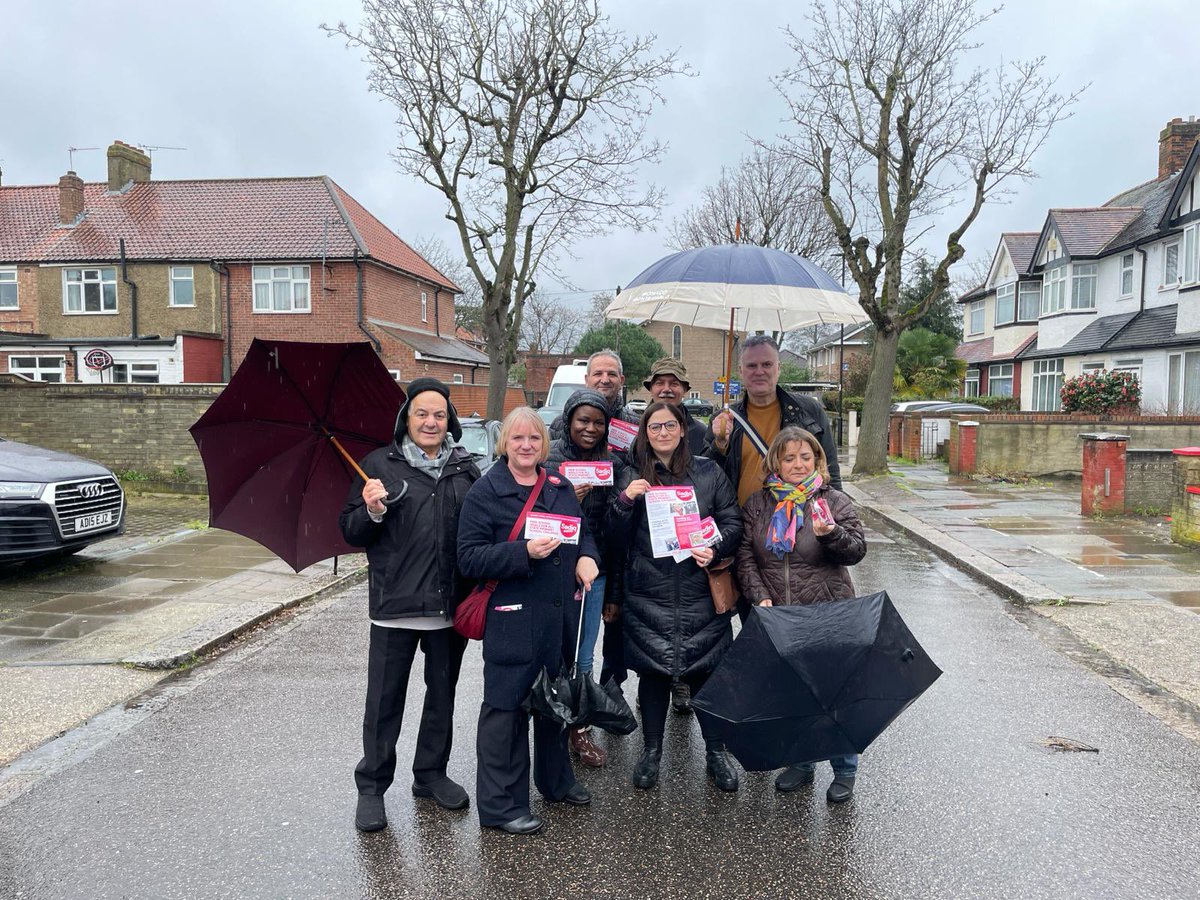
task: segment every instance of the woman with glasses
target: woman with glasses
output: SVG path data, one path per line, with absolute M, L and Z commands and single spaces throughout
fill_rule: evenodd
M 605 606 L 606 620 L 619 615 L 623 618 L 626 665 L 638 674 L 644 750 L 632 776 L 635 787 L 648 790 L 658 783 L 665 724 L 673 677 L 686 682 L 694 693 L 702 687 L 732 640 L 731 613 L 717 614 L 705 569 L 735 554 L 743 530 L 735 490 L 715 461 L 693 456 L 685 439 L 686 420 L 679 406 L 657 400 L 646 408 L 631 456 L 632 464 L 620 477 L 610 509 L 611 529 L 627 542 L 625 589 L 622 606 Z M 712 517 L 720 532 L 720 541 L 712 546 L 655 556 L 646 506 L 647 489 L 664 486 L 691 486 L 700 518 Z M 739 778 L 721 742 L 706 738 L 706 769 L 719 789 L 736 792 Z

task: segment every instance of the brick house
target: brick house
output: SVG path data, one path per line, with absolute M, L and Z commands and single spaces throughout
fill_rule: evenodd
M 722 377 L 728 352 L 727 330 L 706 328 L 663 322 L 649 322 L 642 325 L 643 329 L 663 346 L 667 354 L 681 360 L 686 367 L 691 388 L 690 396 L 716 401 L 722 399 L 713 391 L 714 383 Z M 626 383 L 629 398 L 648 399 L 649 394 L 640 383 L 636 384 Z M 735 335 L 734 359 L 734 377 L 737 378 L 737 345 L 746 335 L 746 331 Z
M 455 337 L 454 298 L 460 289 L 328 177 L 153 181 L 149 156 L 119 141 L 107 149 L 108 182 L 86 183 L 72 171 L 51 186 L 0 186 L 0 369 L 40 380 L 180 383 L 223 380 L 238 366 L 253 339 L 353 341 L 370 340 L 399 381 L 427 374 L 463 384 L 487 383 L 487 354 Z M 83 362 L 90 350 L 106 350 L 115 364 L 104 372 L 91 371 Z
M 840 382 L 841 371 L 847 371 L 856 360 L 870 358 L 873 326 L 869 323 L 847 327 L 844 333 L 844 341 L 841 333 L 813 345 L 806 352 L 806 356 L 802 363 L 808 368 L 813 379 L 831 383 Z

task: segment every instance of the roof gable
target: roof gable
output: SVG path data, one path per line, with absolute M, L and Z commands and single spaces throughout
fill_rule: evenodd
M 1170 222 L 1177 218 L 1176 214 L 1182 200 L 1185 189 L 1190 189 L 1195 178 L 1198 161 L 1200 161 L 1200 141 L 1192 149 L 1184 166 L 1174 179 L 1171 191 L 1157 223 L 1158 230 L 1163 230 L 1169 227 Z

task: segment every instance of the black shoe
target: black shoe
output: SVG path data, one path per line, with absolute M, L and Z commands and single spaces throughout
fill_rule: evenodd
M 827 791 L 827 801 L 831 803 L 844 803 L 852 798 L 855 780 L 855 776 L 836 776 Z
M 432 798 L 441 807 L 448 810 L 460 810 L 469 807 L 469 798 L 464 788 L 449 778 L 444 777 L 440 780 L 427 784 L 413 784 L 412 792 L 415 797 L 422 798 Z
M 548 797 L 544 798 L 549 802 L 562 802 L 574 806 L 588 806 L 592 801 L 592 795 L 582 783 L 575 782 L 563 797 L 556 800 Z
M 788 793 L 799 790 L 803 786 L 811 784 L 814 780 L 814 770 L 810 767 L 791 765 L 778 775 L 775 781 L 775 787 L 778 791 Z
M 692 713 L 691 696 L 690 686 L 685 682 L 681 681 L 677 681 L 672 684 L 671 692 L 672 696 L 672 708 L 676 713 L 685 714 Z
M 358 798 L 355 820 L 356 829 L 365 832 L 372 832 L 381 830 L 387 827 L 387 821 L 383 796 L 360 794 Z
M 660 769 L 662 748 L 660 743 L 648 744 L 645 748 L 633 772 L 632 781 L 635 787 L 643 790 L 654 788 L 658 781 Z
M 513 835 L 530 835 L 541 831 L 544 823 L 540 818 L 532 814 L 528 814 L 498 826 L 491 826 Z
M 708 773 L 713 779 L 716 786 L 722 791 L 733 792 L 738 790 L 739 782 L 737 773 L 722 745 L 720 748 L 712 747 L 706 750 L 706 768 Z

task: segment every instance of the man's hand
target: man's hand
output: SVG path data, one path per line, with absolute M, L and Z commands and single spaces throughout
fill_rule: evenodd
M 593 583 L 599 574 L 597 563 L 590 557 L 582 556 L 577 560 L 576 571 L 577 580 L 582 586 L 585 593 L 591 590 Z
M 530 558 L 537 560 L 544 559 L 556 550 L 561 543 L 560 539 L 544 536 L 531 539 L 527 542 L 527 552 Z
M 629 499 L 633 500 L 643 495 L 647 491 L 650 486 L 646 479 L 636 479 L 625 488 L 624 492 Z
M 387 489 L 379 479 L 372 478 L 366 481 L 362 492 L 362 496 L 369 512 L 379 515 L 383 514 L 386 508 L 382 502 L 388 495 Z
M 585 497 L 589 494 L 592 488 L 592 484 L 583 484 L 581 485 L 575 486 L 574 491 L 577 499 L 581 504 Z
M 714 434 L 714 444 L 719 451 L 723 452 L 727 450 L 730 436 L 734 426 L 734 420 L 731 412 L 727 409 L 722 411 L 713 418 L 710 423 Z
M 602 615 L 602 619 L 606 624 L 610 624 L 618 620 L 620 616 L 621 608 L 619 604 L 607 603 L 603 606 Z

